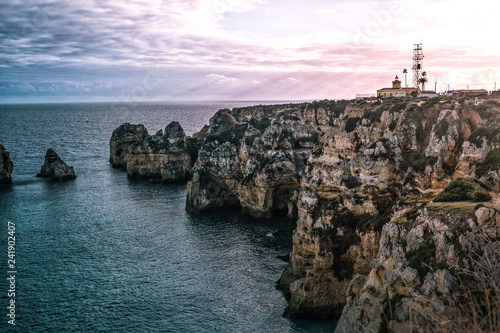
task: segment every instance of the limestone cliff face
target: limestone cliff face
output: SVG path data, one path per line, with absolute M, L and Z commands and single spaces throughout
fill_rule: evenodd
M 189 178 L 192 165 L 190 152 L 189 154 L 186 143 L 186 136 L 182 128 L 178 122 L 172 122 L 166 127 L 164 131 L 160 131 L 154 135 L 148 135 L 146 128 L 142 125 L 123 124 L 114 131 L 110 141 L 110 161 L 114 167 L 120 167 L 127 171 L 128 176 L 136 178 L 159 179 L 166 182 L 187 180 Z
M 500 234 L 500 213 L 497 209 L 485 207 L 474 209 L 473 206 L 454 205 L 442 206 L 435 205 L 428 207 L 422 207 L 405 216 L 397 217 L 383 227 L 380 239 L 380 245 L 376 259 L 371 264 L 372 268 L 368 275 L 356 274 L 347 288 L 347 302 L 335 332 L 383 332 L 389 327 L 396 332 L 411 332 L 410 324 L 414 325 L 420 321 L 418 307 L 430 303 L 445 307 L 443 299 L 449 299 L 450 295 L 464 287 L 477 291 L 479 280 L 472 279 L 459 281 L 457 277 L 463 268 L 471 272 L 478 272 L 484 268 L 476 258 L 484 256 L 492 260 L 493 267 L 500 267 L 497 263 L 500 243 L 496 240 Z
M 245 213 L 262 218 L 268 218 L 281 214 L 294 214 L 293 207 L 289 207 L 290 200 L 300 186 L 301 176 L 320 132 L 309 124 L 296 117 L 287 117 L 287 106 L 274 106 L 236 109 L 232 112 L 228 110 L 221 110 L 211 119 L 209 127 L 204 135 L 203 143 L 193 170 L 194 176 L 188 184 L 187 205 L 189 209 L 200 211 L 239 205 Z
M 0 145 L 0 183 L 11 183 L 12 181 L 11 175 L 13 170 L 14 165 L 10 158 L 9 152 L 7 152 L 3 146 L 4 145 Z
M 60 182 L 76 178 L 76 175 L 72 166 L 68 166 L 58 155 L 51 147 L 46 152 L 44 164 L 42 165 L 40 173 L 37 174 L 37 177 L 48 178 Z
M 211 119 L 210 124 L 199 136 L 204 140 L 193 169 L 194 177 L 188 184 L 187 207 L 198 210 L 215 209 L 230 206 L 240 206 L 243 212 L 254 216 L 267 218 L 286 213 L 298 219 L 289 264 L 278 284 L 290 301 L 288 314 L 297 317 L 339 317 L 347 300 L 346 288 L 357 273 L 364 277 L 372 271 L 371 262 L 378 257 L 383 228 L 398 211 L 434 197 L 455 177 L 478 177 L 498 192 L 499 187 L 500 135 L 500 103 L 491 97 L 474 106 L 471 100 L 432 99 L 428 100 L 394 99 L 385 102 L 325 101 L 295 105 L 261 106 L 220 111 Z

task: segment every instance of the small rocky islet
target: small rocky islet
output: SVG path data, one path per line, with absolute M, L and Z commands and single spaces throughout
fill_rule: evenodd
M 11 176 L 14 166 L 13 162 L 11 161 L 9 152 L 5 149 L 3 145 L 0 144 L 0 184 L 8 184 L 12 182 L 12 178 Z
M 422 324 L 423 318 L 417 308 L 423 304 L 444 305 L 445 300 L 468 287 L 478 287 L 479 281 L 470 278 L 465 286 L 459 282 L 459 271 L 479 272 L 478 258 L 498 260 L 500 228 L 500 99 L 482 96 L 477 104 L 472 97 L 458 100 L 447 98 L 418 99 L 396 98 L 383 101 L 322 101 L 310 103 L 260 106 L 220 110 L 211 118 L 210 123 L 192 137 L 187 137 L 177 123 L 170 124 L 163 133 L 149 136 L 143 125 L 124 124 L 114 131 L 110 143 L 110 163 L 126 170 L 129 176 L 161 179 L 167 181 L 188 179 L 186 209 L 199 212 L 239 206 L 243 213 L 259 218 L 289 217 L 297 221 L 289 263 L 277 284 L 290 302 L 284 314 L 297 318 L 340 318 L 335 332 L 383 331 L 389 327 L 395 331 L 408 331 L 409 325 Z M 440 192 L 464 202 L 431 202 Z M 475 196 L 475 188 L 481 188 L 481 196 Z
M 123 124 L 113 131 L 110 141 L 110 162 L 113 167 L 122 169 L 126 171 L 129 177 L 136 178 L 143 178 L 168 182 L 172 182 L 185 181 L 190 178 L 193 159 L 188 149 L 188 141 L 184 132 L 181 126 L 178 122 L 172 122 L 163 130 L 158 131 L 155 135 L 149 135 L 147 129 L 142 125 L 135 125 L 128 123 Z
M 52 180 L 60 182 L 68 180 L 75 179 L 76 175 L 72 166 L 68 166 L 51 147 L 46 152 L 44 163 L 41 168 L 41 172 L 37 174 L 37 177 L 46 178 L 51 178 Z M 8 184 L 12 183 L 12 173 L 14 165 L 10 158 L 10 154 L 6 150 L 3 145 L 0 145 L 0 184 Z
M 40 173 L 37 174 L 37 177 L 45 178 L 49 178 L 55 181 L 60 182 L 68 180 L 75 179 L 76 175 L 72 166 L 68 166 L 51 147 L 46 152 L 44 164 L 42 165 Z

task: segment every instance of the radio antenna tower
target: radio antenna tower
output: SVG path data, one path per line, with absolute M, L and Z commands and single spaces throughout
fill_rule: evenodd
M 422 43 L 418 43 L 420 44 L 414 44 L 413 57 L 413 86 L 418 89 L 420 82 L 420 80 L 422 76 L 422 63 L 424 56 L 423 54 Z

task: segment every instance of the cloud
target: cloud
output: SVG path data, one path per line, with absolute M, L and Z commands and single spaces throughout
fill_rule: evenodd
M 245 98 L 244 93 L 259 99 L 287 95 L 298 98 L 351 97 L 358 92 L 373 91 L 388 84 L 397 73 L 412 66 L 412 46 L 424 38 L 424 66 L 430 78 L 439 82 L 451 81 L 455 85 L 476 84 L 490 85 L 490 81 L 500 81 L 498 71 L 492 71 L 500 61 L 500 42 L 490 37 L 497 26 L 495 12 L 486 10 L 488 2 L 480 0 L 472 7 L 463 1 L 412 2 L 408 0 L 400 0 L 402 13 L 389 17 L 381 15 L 388 11 L 389 2 L 361 0 L 353 1 L 313 0 L 307 3 L 296 0 L 285 1 L 243 0 L 132 0 L 128 1 L 108 0 L 30 0 L 20 1 L 13 0 L 0 3 L 0 90 L 13 96 L 84 96 L 86 101 L 92 95 L 119 99 L 200 98 Z M 378 24 L 378 32 L 356 43 L 356 35 L 367 28 L 367 24 Z M 473 12 L 475 20 L 468 20 Z
M 299 80 L 298 80 L 294 78 L 288 78 L 281 80 L 278 82 L 286 85 L 295 85 L 299 83 Z
M 219 85 L 228 83 L 233 84 L 238 82 L 239 80 L 236 78 L 224 75 L 221 75 L 212 73 L 205 76 L 209 79 L 209 81 L 210 83 Z

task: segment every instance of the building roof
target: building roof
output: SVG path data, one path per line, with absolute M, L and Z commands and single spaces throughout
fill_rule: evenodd
M 483 89 L 463 89 L 459 90 L 459 92 L 487 92 L 487 90 Z
M 411 87 L 406 88 L 400 87 L 402 88 L 383 88 L 378 90 L 378 91 L 389 90 L 417 90 L 417 88 Z

